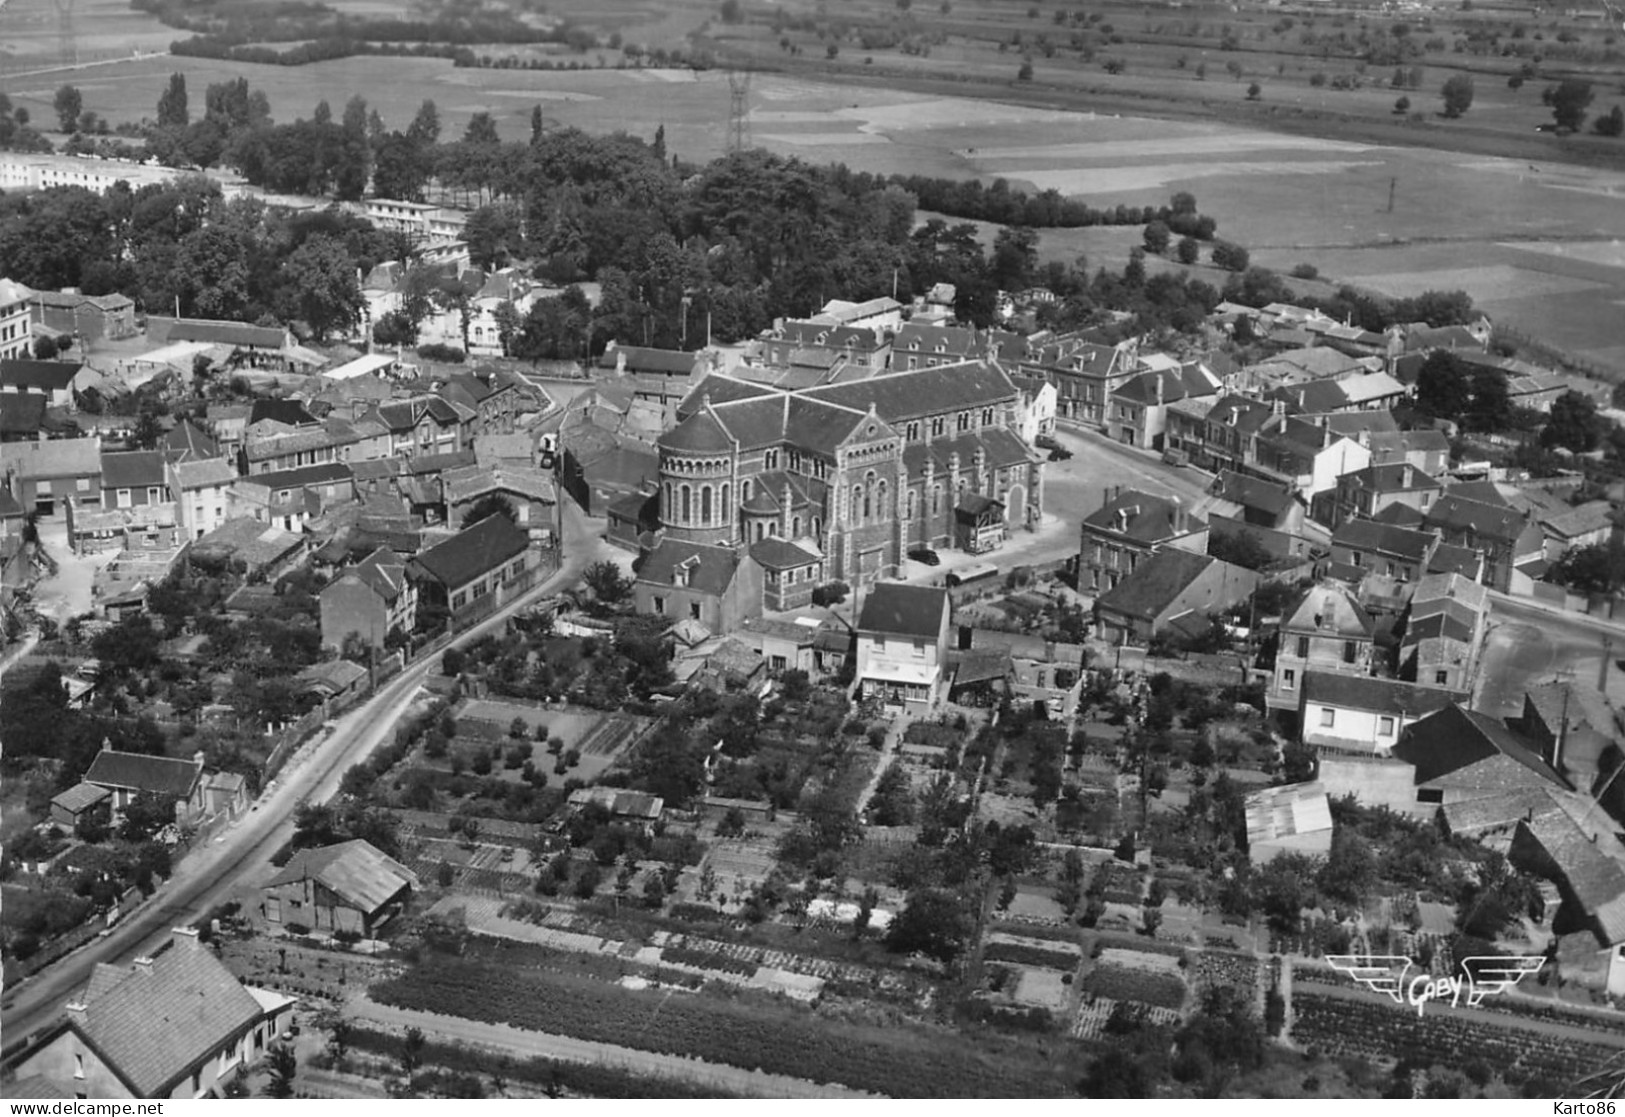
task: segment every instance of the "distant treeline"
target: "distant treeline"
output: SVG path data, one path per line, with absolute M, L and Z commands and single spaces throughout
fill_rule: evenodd
M 914 175 L 893 175 L 889 181 L 916 196 L 920 207 L 955 217 L 1017 227 L 1058 228 L 1123 225 L 1144 225 L 1156 220 L 1165 223 L 1172 234 L 1204 241 L 1212 240 L 1217 230 L 1217 221 L 1196 211 L 1195 198 L 1187 193 L 1176 194 L 1169 205 L 1160 207 L 1119 205 L 1099 209 L 1050 189 L 1034 195 L 1012 189 L 1002 177 L 985 187 L 980 181 L 965 181 Z
M 184 0 L 132 0 L 132 7 L 153 15 L 167 26 L 237 43 L 329 40 L 466 45 L 498 42 L 511 44 L 564 43 L 584 50 L 583 42 L 597 40 L 591 32 L 564 22 L 549 28 L 533 27 L 505 13 L 443 14 L 429 21 L 386 18 L 359 18 L 342 15 L 322 4 L 282 3 L 251 11 L 239 9 L 223 12 L 204 4 L 188 3 Z
M 376 43 L 344 38 L 324 38 L 300 44 L 283 50 L 247 41 L 236 36 L 201 35 L 171 43 L 169 53 L 179 56 L 198 57 L 254 64 L 295 66 L 362 55 L 382 55 L 450 58 L 459 66 L 471 67 L 479 64 L 474 52 L 468 47 L 434 43 Z

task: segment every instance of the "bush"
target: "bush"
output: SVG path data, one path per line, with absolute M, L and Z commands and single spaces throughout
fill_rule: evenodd
M 814 588 L 811 597 L 812 605 L 820 607 L 826 607 L 840 604 L 845 601 L 850 591 L 850 587 L 845 582 L 835 581 Z
M 416 353 L 423 359 L 441 362 L 461 364 L 465 362 L 466 355 L 463 349 L 440 344 L 426 344 L 418 347 Z

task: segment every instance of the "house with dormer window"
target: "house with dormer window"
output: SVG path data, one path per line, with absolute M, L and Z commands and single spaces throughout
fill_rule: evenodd
M 1266 705 L 1272 710 L 1299 710 L 1306 672 L 1310 671 L 1357 676 L 1371 676 L 1375 624 L 1349 588 L 1337 583 L 1323 583 L 1309 588 L 1292 608 L 1287 611 L 1280 626 L 1274 673 L 1266 693 Z
M 763 568 L 754 557 L 740 547 L 716 545 L 665 538 L 635 565 L 634 601 L 638 611 L 668 618 L 674 623 L 685 620 L 695 620 L 717 635 L 734 632 L 747 617 L 761 615 L 764 584 Z

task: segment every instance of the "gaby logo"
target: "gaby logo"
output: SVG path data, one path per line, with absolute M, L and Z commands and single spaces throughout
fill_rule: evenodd
M 1447 1001 L 1453 1006 L 1477 1007 L 1487 996 L 1501 993 L 1514 986 L 1526 976 L 1539 971 L 1545 962 L 1544 956 L 1473 956 L 1461 959 L 1459 973 L 1437 978 L 1424 972 L 1405 980 L 1416 963 L 1408 957 L 1393 955 L 1326 955 L 1328 964 L 1368 988 L 1387 996 L 1397 1004 L 1413 1006 L 1420 1018 L 1428 1001 Z

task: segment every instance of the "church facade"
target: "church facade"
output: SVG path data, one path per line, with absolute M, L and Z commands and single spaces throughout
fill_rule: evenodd
M 1043 498 L 1042 460 L 1020 437 L 1023 397 L 1004 371 L 993 362 L 965 362 L 792 392 L 715 374 L 700 383 L 678 408 L 677 423 L 658 440 L 660 521 L 666 538 L 767 551 L 755 545 L 773 540 L 771 569 L 791 562 L 784 544 L 801 551 L 820 578 L 862 585 L 895 572 L 910 548 L 947 546 L 966 538 L 969 524 L 981 550 L 1041 518 Z M 1003 532 L 988 533 L 990 511 L 1003 523 Z

